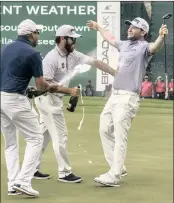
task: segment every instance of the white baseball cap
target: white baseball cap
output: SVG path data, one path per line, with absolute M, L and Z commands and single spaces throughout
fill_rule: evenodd
M 18 35 L 23 35 L 30 34 L 36 31 L 36 30 L 41 31 L 42 31 L 43 27 L 43 25 L 37 25 L 36 23 L 29 19 L 25 19 L 27 20 L 23 20 L 18 26 L 18 27 L 17 31 Z
M 59 27 L 56 32 L 56 36 L 61 36 L 62 37 L 66 36 L 76 38 L 82 37 L 82 35 L 78 34 L 75 32 L 75 28 L 73 26 L 69 25 L 63 25 Z
M 127 25 L 132 25 L 138 28 L 140 28 L 146 32 L 147 34 L 149 31 L 149 24 L 147 23 L 148 22 L 143 19 L 139 17 L 136 18 L 132 21 L 126 20 L 125 23 Z

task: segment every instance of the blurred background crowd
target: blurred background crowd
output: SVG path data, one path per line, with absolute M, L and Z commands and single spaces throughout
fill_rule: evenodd
M 168 87 L 166 87 L 166 83 L 162 77 L 163 76 L 158 76 L 155 82 L 152 82 L 148 75 L 146 75 L 143 80 L 141 87 L 141 90 L 140 97 L 146 99 L 166 99 L 173 100 L 174 98 L 174 80 L 172 76 L 168 84 Z M 93 86 L 91 82 L 91 80 L 89 80 L 83 91 L 83 95 L 86 96 L 95 96 L 95 91 Z M 105 90 L 102 92 L 102 96 L 108 98 L 109 98 L 110 95 L 112 90 L 112 84 L 110 84 L 105 86 Z

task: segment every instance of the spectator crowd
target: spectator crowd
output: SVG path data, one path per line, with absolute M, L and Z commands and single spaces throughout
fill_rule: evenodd
M 166 97 L 166 83 L 161 76 L 158 76 L 154 84 L 153 82 L 152 82 L 147 75 L 146 75 L 143 80 L 141 88 L 141 92 L 140 94 L 141 98 L 148 99 L 153 98 L 157 99 L 168 99 L 173 100 L 174 98 L 174 91 L 173 89 L 174 85 L 174 81 L 173 77 L 169 82 L 168 85 L 167 89 L 168 87 L 167 94 L 168 92 L 167 98 Z M 90 80 L 89 80 L 87 85 L 85 86 L 84 91 L 84 96 L 94 96 L 94 88 Z M 110 84 L 105 86 L 105 90 L 102 92 L 102 96 L 108 98 L 110 97 L 112 89 L 112 85 Z
M 158 76 L 154 84 L 152 81 L 150 81 L 148 76 L 145 76 L 144 79 L 143 83 L 142 81 L 141 92 L 141 97 L 144 98 L 152 98 L 161 99 L 168 99 L 173 100 L 174 98 L 174 93 L 173 89 L 174 83 L 173 77 L 170 81 L 167 88 L 168 88 L 168 94 L 167 98 L 166 97 L 166 83 L 162 78 L 161 76 Z

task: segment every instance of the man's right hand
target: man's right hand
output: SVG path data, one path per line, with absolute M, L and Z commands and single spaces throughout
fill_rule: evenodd
M 70 94 L 73 96 L 78 96 L 80 93 L 80 88 L 76 87 L 70 88 L 71 90 L 70 89 Z

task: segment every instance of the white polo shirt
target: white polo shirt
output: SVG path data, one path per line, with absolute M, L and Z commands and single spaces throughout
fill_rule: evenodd
M 53 82 L 59 83 L 68 73 L 73 71 L 76 66 L 82 64 L 87 64 L 94 59 L 90 57 L 79 52 L 75 50 L 69 55 L 67 56 L 56 44 L 56 47 L 49 52 L 48 53 L 44 58 L 43 61 L 43 74 L 45 79 L 50 80 Z M 63 85 L 65 87 L 69 87 L 70 80 Z

